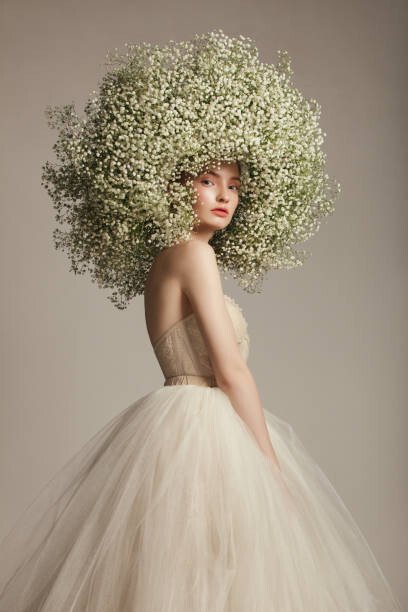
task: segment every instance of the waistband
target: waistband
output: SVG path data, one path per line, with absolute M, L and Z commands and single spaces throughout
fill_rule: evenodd
M 213 387 L 217 386 L 215 376 L 208 376 L 188 374 L 173 376 L 165 378 L 164 386 L 175 385 L 191 384 L 195 384 L 200 386 L 204 386 Z

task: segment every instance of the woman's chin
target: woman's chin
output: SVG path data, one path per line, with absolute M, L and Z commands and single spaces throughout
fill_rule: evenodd
M 230 218 L 217 217 L 216 215 L 212 215 L 211 219 L 207 217 L 200 219 L 199 225 L 195 224 L 195 231 L 204 232 L 214 232 L 218 230 L 223 229 L 228 226 L 230 222 Z
M 225 222 L 223 223 L 214 223 L 209 226 L 210 229 L 214 232 L 221 230 L 227 227 L 229 223 Z
M 230 220 L 229 217 L 225 217 L 219 216 L 212 214 L 210 219 L 202 220 L 202 224 L 207 226 L 210 227 L 215 230 L 220 229 L 225 227 L 229 224 Z

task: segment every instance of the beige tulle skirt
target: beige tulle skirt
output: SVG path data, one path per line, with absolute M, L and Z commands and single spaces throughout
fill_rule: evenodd
M 47 483 L 0 544 L 0 612 L 388 612 L 402 610 L 356 523 L 328 480 L 300 442 L 292 427 L 269 411 L 265 411 L 270 436 L 281 466 L 281 472 L 260 450 L 249 428 L 234 410 L 227 395 L 218 388 L 190 385 L 162 387 L 143 396 L 112 419 Z

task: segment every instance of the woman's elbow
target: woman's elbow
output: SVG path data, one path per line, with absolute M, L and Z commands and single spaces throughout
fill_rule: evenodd
M 251 378 L 251 373 L 245 361 L 241 360 L 233 364 L 230 364 L 221 368 L 216 374 L 216 378 L 217 386 L 221 388 L 222 390 L 227 391 L 243 384 Z

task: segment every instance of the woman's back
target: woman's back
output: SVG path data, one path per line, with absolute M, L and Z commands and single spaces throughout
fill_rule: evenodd
M 149 272 L 145 286 L 144 297 L 145 317 L 148 334 L 153 347 L 158 338 L 168 329 L 178 321 L 191 314 L 193 310 L 187 297 L 181 287 L 179 275 L 180 267 L 179 263 L 185 249 L 185 244 L 174 245 L 161 251 L 156 258 Z

